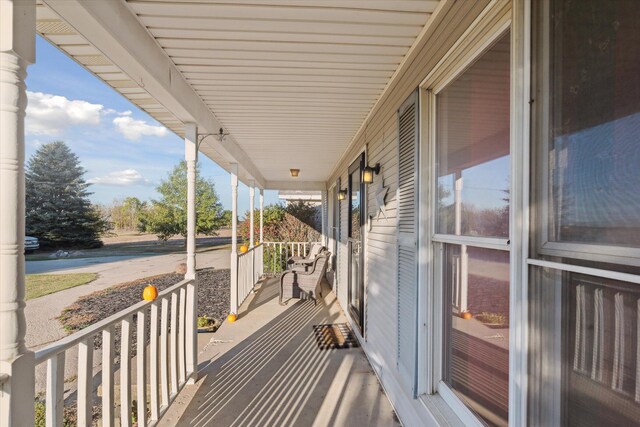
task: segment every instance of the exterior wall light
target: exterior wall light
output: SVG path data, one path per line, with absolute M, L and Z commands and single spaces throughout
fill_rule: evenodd
M 339 190 L 338 193 L 338 200 L 341 201 L 346 200 L 347 196 L 347 190 Z
M 376 163 L 375 167 L 366 166 L 363 171 L 362 175 L 362 179 L 363 183 L 368 184 L 374 183 L 373 182 L 374 178 L 374 174 L 378 175 L 380 171 L 380 163 Z
M 294 178 L 299 176 L 300 169 L 290 169 L 290 170 L 291 177 L 295 177 Z

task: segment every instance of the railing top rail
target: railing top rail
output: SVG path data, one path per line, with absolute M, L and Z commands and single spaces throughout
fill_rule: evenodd
M 164 296 L 169 295 L 182 287 L 187 285 L 193 281 L 193 279 L 185 279 L 160 292 L 157 299 L 153 301 L 142 301 L 127 308 L 113 315 L 70 335 L 63 338 L 35 352 L 35 363 L 37 365 L 58 354 L 74 346 L 88 338 L 117 323 L 145 308 L 154 304 Z
M 322 243 L 320 241 L 304 242 L 299 242 L 279 241 L 265 241 L 264 244 L 312 244 L 316 243 L 318 244 Z
M 237 254 L 239 258 L 240 257 L 245 256 L 264 244 L 265 242 L 264 243 L 260 243 L 255 245 L 247 250 L 247 252 L 242 253 L 240 252 Z

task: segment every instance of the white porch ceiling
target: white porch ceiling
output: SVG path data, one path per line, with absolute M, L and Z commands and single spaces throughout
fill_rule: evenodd
M 170 59 L 186 82 L 224 128 L 266 182 L 324 182 L 373 107 L 437 6 L 438 1 L 414 0 L 126 0 L 126 6 L 153 39 L 157 48 Z M 57 8 L 56 15 L 44 5 L 38 5 L 38 32 L 136 104 L 178 134 L 182 133 L 181 114 L 159 101 L 126 72 L 127 68 L 92 44 L 70 23 L 63 21 L 65 8 Z M 225 168 L 231 160 L 228 154 L 209 144 L 201 151 Z M 300 168 L 300 177 L 294 181 L 289 175 L 289 168 Z M 43 0 L 55 7 L 56 1 Z M 250 173 L 246 171 L 244 179 L 251 179 Z

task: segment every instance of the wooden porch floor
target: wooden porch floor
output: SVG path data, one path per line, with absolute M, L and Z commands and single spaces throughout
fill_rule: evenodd
M 291 300 L 285 307 L 278 304 L 279 280 L 270 279 L 263 282 L 241 307 L 238 320 L 233 325 L 225 322 L 200 353 L 200 379 L 196 385 L 186 387 L 159 425 L 166 426 L 370 426 L 400 426 L 387 398 L 361 349 L 320 350 L 315 341 L 312 325 L 347 322 L 334 296 L 325 282 L 323 286 L 324 299 L 314 305 L 312 301 Z

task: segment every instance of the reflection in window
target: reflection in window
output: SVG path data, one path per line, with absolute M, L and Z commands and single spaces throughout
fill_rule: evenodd
M 530 339 L 531 359 L 530 396 L 538 410 L 531 413 L 531 425 L 614 426 L 637 425 L 640 415 L 640 361 L 638 353 L 638 331 L 640 316 L 640 289 L 638 285 L 572 273 L 564 273 L 547 270 L 536 270 L 530 282 L 531 316 Z M 554 410 L 558 402 L 564 402 L 561 414 Z
M 509 144 L 510 69 L 509 55 L 510 43 L 509 35 L 505 35 L 473 65 L 454 82 L 437 96 L 438 207 L 437 233 L 473 236 L 508 237 L 510 171 Z
M 549 152 L 549 184 L 551 211 L 549 239 L 553 241 L 593 243 L 640 247 L 640 48 L 640 8 L 637 0 L 586 0 L 578 2 L 552 1 L 551 48 L 551 122 Z
M 350 187 L 351 191 L 350 198 L 350 208 L 351 222 L 350 237 L 354 239 L 360 239 L 361 227 L 360 197 L 360 168 L 350 175 Z
M 508 414 L 509 342 L 509 252 L 489 249 L 447 244 L 444 251 L 443 270 L 445 297 L 445 365 L 444 380 L 465 403 L 490 425 L 507 425 Z

